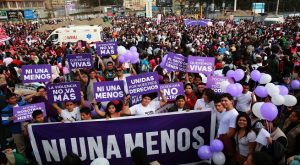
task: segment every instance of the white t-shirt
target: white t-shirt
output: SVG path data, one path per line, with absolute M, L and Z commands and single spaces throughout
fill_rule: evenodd
M 236 109 L 241 112 L 246 112 L 250 110 L 251 106 L 252 98 L 251 96 L 252 92 L 248 91 L 247 93 L 243 94 L 243 93 L 239 96 L 237 98 L 237 102 Z
M 254 131 L 252 131 L 248 133 L 247 136 L 245 136 L 239 139 L 238 138 L 237 134 L 235 134 L 235 140 L 236 144 L 239 144 L 235 146 L 238 147 L 240 148 L 237 148 L 237 150 L 240 154 L 241 155 L 247 157 L 249 153 L 249 148 L 248 143 L 251 142 L 255 142 L 256 138 L 256 135 Z
M 127 95 L 129 92 L 127 84 L 126 77 L 132 76 L 129 74 L 124 74 L 122 79 L 118 78 L 120 77 L 116 77 L 115 76 L 114 81 L 123 80 L 124 84 L 124 91 Z
M 133 106 L 129 108 L 129 109 L 131 113 L 131 115 L 150 115 L 155 114 L 156 109 L 160 108 L 160 102 L 158 101 L 151 101 L 148 106 L 144 107 L 141 103 Z
M 232 109 L 232 110 L 227 111 L 224 113 L 222 118 L 221 118 L 219 127 L 218 132 L 218 136 L 222 134 L 226 134 L 228 132 L 229 128 L 235 128 L 236 120 L 236 119 L 238 115 L 238 111 L 237 113 L 236 109 Z
M 214 103 L 211 103 L 211 102 L 207 104 L 204 102 L 204 99 L 197 99 L 196 104 L 195 102 L 194 110 L 199 110 L 210 109 L 208 108 L 214 109 Z
M 68 121 L 77 121 L 81 120 L 80 111 L 79 107 L 75 107 L 72 112 L 70 112 L 66 109 L 62 110 L 61 114 L 60 114 L 63 119 L 63 120 Z

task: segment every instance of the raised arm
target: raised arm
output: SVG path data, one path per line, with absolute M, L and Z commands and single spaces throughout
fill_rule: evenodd
M 52 106 L 56 109 L 59 114 L 61 114 L 62 110 L 57 104 L 58 103 L 53 103 Z
M 82 91 L 80 92 L 81 94 L 81 99 L 79 109 L 80 107 L 80 109 L 84 107 L 84 95 Z
M 167 100 L 163 92 L 164 91 L 159 90 L 161 91 L 159 91 L 162 98 L 160 101 L 160 106 L 164 106 L 167 102 Z
M 121 115 L 131 115 L 131 112 L 129 108 L 130 95 L 129 95 L 125 97 L 124 105 L 122 111 L 120 111 Z
M 105 117 L 106 113 L 101 111 L 100 110 L 98 105 L 97 104 L 96 100 L 94 99 L 92 103 L 93 106 L 97 114 L 102 117 Z
M 87 80 L 83 78 L 83 77 L 79 69 L 76 70 L 76 71 L 79 76 L 80 81 L 84 82 L 82 83 L 87 83 Z

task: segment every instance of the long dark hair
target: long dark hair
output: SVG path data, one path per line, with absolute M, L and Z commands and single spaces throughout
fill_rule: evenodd
M 113 103 L 115 102 L 110 101 L 107 105 L 105 110 L 106 116 L 107 117 L 111 118 L 111 115 L 108 109 L 109 109 L 109 108 L 112 104 L 115 108 L 116 109 L 115 112 L 118 112 L 118 108 L 116 104 Z
M 237 134 L 241 129 L 238 125 L 238 121 L 241 117 L 245 117 L 247 122 L 247 125 L 245 129 L 245 135 L 243 136 L 247 136 L 248 133 L 252 131 L 251 124 L 251 120 L 249 116 L 245 113 L 242 113 L 238 115 L 236 119 L 236 128 Z

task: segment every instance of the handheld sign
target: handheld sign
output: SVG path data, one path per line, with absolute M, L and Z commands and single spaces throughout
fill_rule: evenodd
M 205 57 L 193 56 L 189 56 L 188 59 L 188 66 L 187 71 L 193 73 L 203 73 L 207 75 L 212 74 L 214 72 L 215 58 L 213 57 Z
M 141 95 L 149 93 L 158 92 L 159 90 L 159 80 L 157 72 L 148 72 L 150 73 L 146 73 L 133 76 L 126 77 L 129 93 L 131 95 Z
M 23 65 L 22 68 L 22 81 L 23 83 L 40 82 L 47 82 L 52 78 L 51 65 Z
M 80 82 L 70 82 L 68 83 L 49 84 L 48 83 L 46 87 L 47 89 L 48 101 L 51 103 L 57 102 L 76 101 L 80 101 L 81 99 L 80 86 Z
M 46 116 L 45 104 L 43 103 L 38 103 L 36 104 L 32 104 L 23 106 L 15 107 L 13 109 L 13 115 L 17 118 L 13 121 L 16 123 L 17 122 L 21 122 L 29 120 L 32 120 L 32 112 L 36 110 L 40 110 L 42 111 L 44 116 Z
M 181 55 L 172 53 L 169 53 L 167 56 L 167 57 L 164 67 L 166 69 L 169 71 L 179 71 L 186 72 L 187 60 L 187 58 Z
M 96 45 L 96 50 L 98 55 L 103 56 L 107 56 L 114 55 L 118 53 L 117 50 L 117 42 L 97 42 Z
M 92 56 L 93 55 L 89 53 L 87 54 L 67 54 L 67 57 L 70 69 L 85 69 L 85 68 L 89 69 L 93 68 Z
M 207 88 L 211 88 L 211 89 L 215 91 L 213 92 L 219 93 L 223 93 L 220 87 L 220 83 L 224 81 L 228 81 L 230 83 L 234 83 L 233 79 L 227 77 L 219 76 L 208 76 L 206 87 L 207 85 Z
M 123 100 L 125 96 L 124 91 L 124 81 L 110 81 L 106 82 L 95 82 L 93 88 L 94 86 L 94 95 L 97 102 L 109 101 L 118 100 Z
M 175 100 L 178 95 L 183 95 L 184 93 L 184 89 L 183 84 L 182 82 L 178 82 L 178 83 L 160 84 L 160 90 L 162 90 L 167 99 L 167 101 L 171 101 Z

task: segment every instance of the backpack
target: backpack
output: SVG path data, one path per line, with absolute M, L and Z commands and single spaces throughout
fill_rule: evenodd
M 141 61 L 139 67 L 141 72 L 149 72 L 150 68 L 149 64 L 148 66 L 146 62 Z

